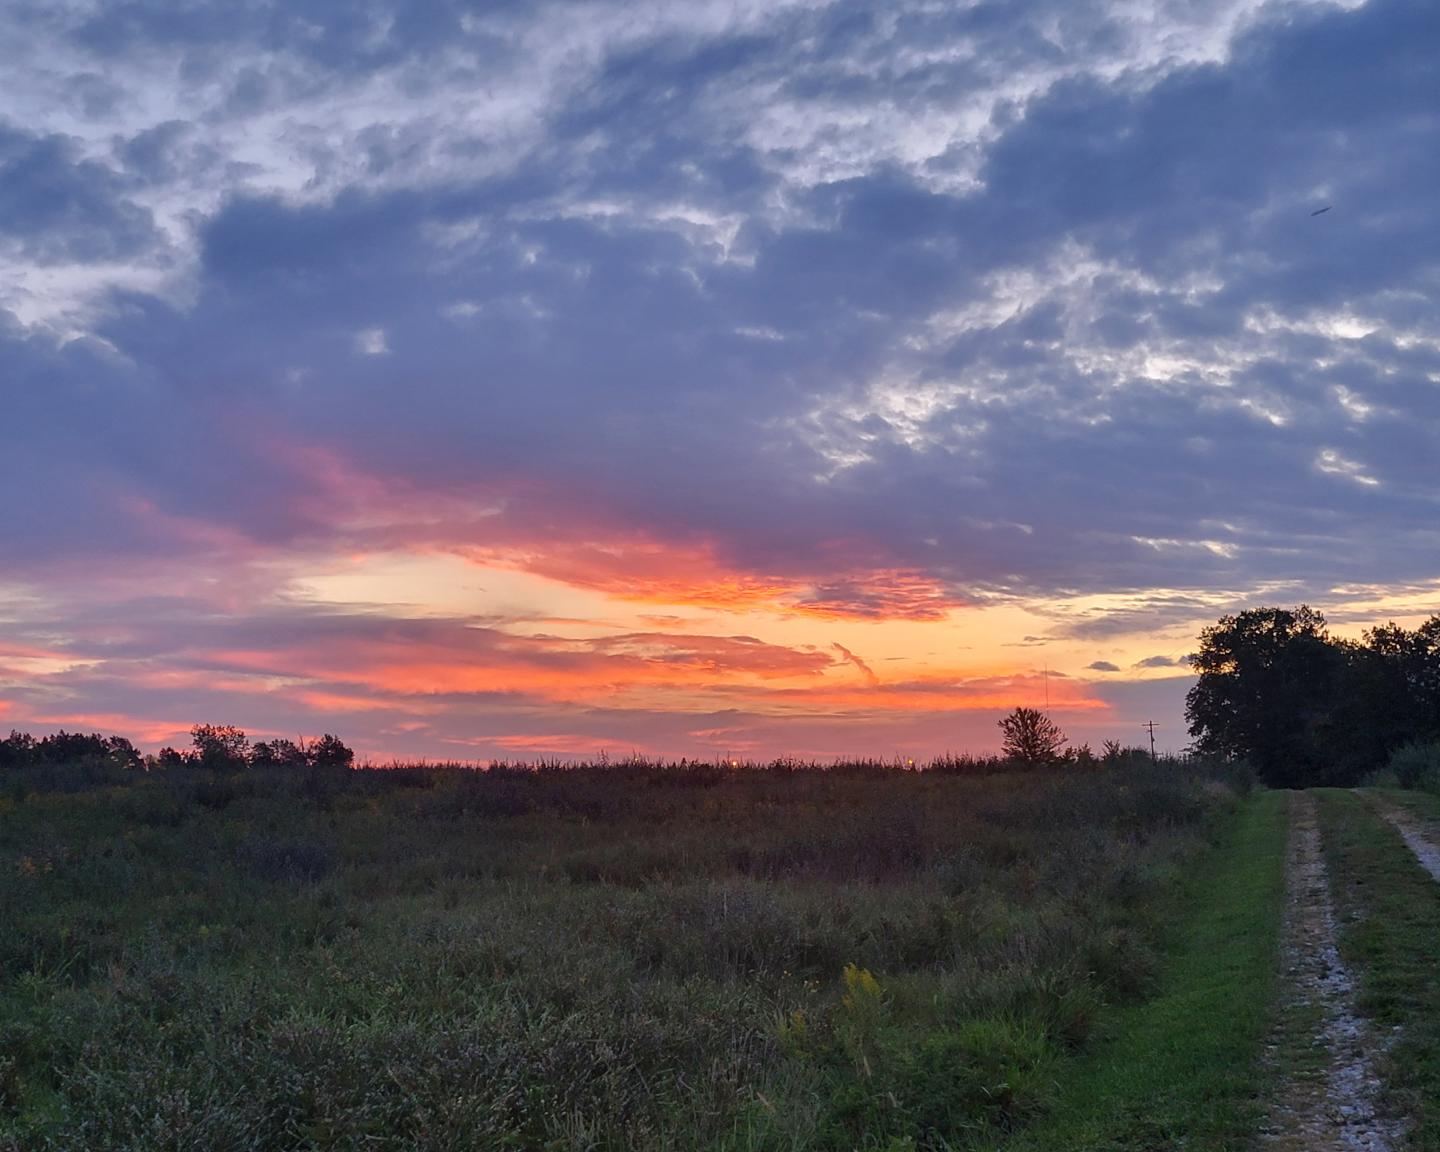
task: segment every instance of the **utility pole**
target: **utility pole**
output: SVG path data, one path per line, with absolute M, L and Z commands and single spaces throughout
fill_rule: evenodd
M 1153 720 L 1141 725 L 1144 728 L 1148 730 L 1150 741 L 1150 749 L 1152 764 L 1156 762 L 1155 741 L 1155 731 L 1156 725 Z

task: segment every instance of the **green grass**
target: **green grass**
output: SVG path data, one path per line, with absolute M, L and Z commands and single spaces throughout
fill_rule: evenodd
M 1410 1148 L 1440 1150 L 1440 887 L 1417 863 L 1397 832 L 1359 795 L 1329 790 L 1320 795 L 1320 812 L 1327 856 L 1342 926 L 1340 951 L 1359 979 L 1359 1009 L 1372 1020 L 1379 1036 L 1398 1025 L 1398 1038 L 1380 1063 L 1387 1108 L 1413 1119 Z M 1440 826 L 1440 798 L 1413 793 L 1386 792 L 1382 795 Z
M 1248 1147 L 1260 1113 L 1258 1057 L 1272 1018 L 1283 902 L 1286 833 L 1285 798 L 1280 792 L 1253 796 L 1228 822 L 1221 846 L 1171 899 L 1166 912 L 1176 920 L 1156 997 L 1119 1011 L 1104 1023 L 1112 1039 L 1063 1074 L 1052 1120 L 1006 1145 L 1008 1152 L 1066 1150 L 1236 1149 Z

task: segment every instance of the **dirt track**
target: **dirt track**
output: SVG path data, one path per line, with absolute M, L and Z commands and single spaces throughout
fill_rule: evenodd
M 1370 799 L 1381 816 L 1395 827 L 1419 862 L 1436 881 L 1440 883 L 1440 849 L 1432 839 L 1421 821 L 1405 809 L 1371 793 Z
M 1338 935 L 1313 795 L 1298 791 L 1289 797 L 1290 825 L 1287 865 L 1287 903 L 1284 936 L 1284 970 L 1287 983 L 1276 1049 L 1293 1046 L 1302 1021 L 1313 1029 L 1308 1039 L 1315 1064 L 1291 1076 L 1282 1086 L 1273 1105 L 1264 1142 L 1270 1148 L 1317 1151 L 1350 1150 L 1387 1151 L 1401 1147 L 1399 1127 L 1377 1116 L 1375 1100 L 1380 1084 L 1373 1067 L 1374 1039 L 1355 1006 L 1353 981 L 1338 952 Z

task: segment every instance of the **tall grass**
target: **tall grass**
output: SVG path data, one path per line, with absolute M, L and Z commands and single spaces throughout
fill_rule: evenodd
M 1055 1067 L 1088 1045 L 1099 1013 L 1151 990 L 1160 897 L 1204 848 L 1216 815 L 1231 806 L 1244 777 L 1135 764 L 1070 773 L 916 772 L 898 764 L 740 766 L 627 762 L 600 765 L 215 774 L 197 770 L 131 777 L 79 791 L 8 790 L 0 806 L 0 1146 L 16 1149 L 645 1149 L 954 1148 L 987 1146 L 1044 1113 Z

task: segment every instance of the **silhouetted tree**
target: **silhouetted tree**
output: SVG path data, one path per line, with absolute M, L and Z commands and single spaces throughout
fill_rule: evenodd
M 19 768 L 32 766 L 35 756 L 35 739 L 28 734 L 12 730 L 8 738 L 0 742 L 0 768 Z
M 309 761 L 306 751 L 294 742 L 283 737 L 271 741 L 254 743 L 250 753 L 250 762 L 253 767 L 262 768 L 269 767 L 292 768 L 302 768 L 307 766 Z
M 313 742 L 307 750 L 307 757 L 311 765 L 317 767 L 332 767 L 351 768 L 356 754 L 335 735 L 326 734 L 318 740 Z
M 1202 753 L 1249 760 L 1264 781 L 1273 786 L 1290 787 L 1318 783 L 1346 783 L 1327 742 L 1327 734 L 1333 733 L 1338 706 L 1350 677 L 1346 647 L 1329 639 L 1323 615 L 1307 606 L 1295 609 L 1259 608 L 1228 616 L 1201 632 L 1199 651 L 1191 660 L 1200 677 L 1187 695 L 1186 714 L 1195 749 Z
M 1042 712 L 1036 709 L 1017 707 L 1013 712 L 998 722 L 1003 734 L 1002 751 L 1007 758 L 1031 766 L 1051 764 L 1061 759 L 1061 750 L 1067 741 L 1060 729 Z
M 1095 768 L 1100 762 L 1088 743 L 1083 743 L 1078 746 L 1073 746 L 1068 749 L 1064 758 L 1079 768 Z
M 1361 688 L 1373 714 L 1371 720 L 1383 738 L 1387 751 L 1393 751 L 1408 743 L 1440 736 L 1440 616 L 1433 616 L 1412 633 L 1391 622 L 1372 629 L 1364 637 L 1365 675 Z
M 128 738 L 113 735 L 105 738 L 106 754 L 112 761 L 124 767 L 132 769 L 144 769 L 144 757 Z
M 245 733 L 239 728 L 232 726 L 197 725 L 191 729 L 195 761 L 202 767 L 226 770 L 246 767 L 248 761 L 249 740 Z

